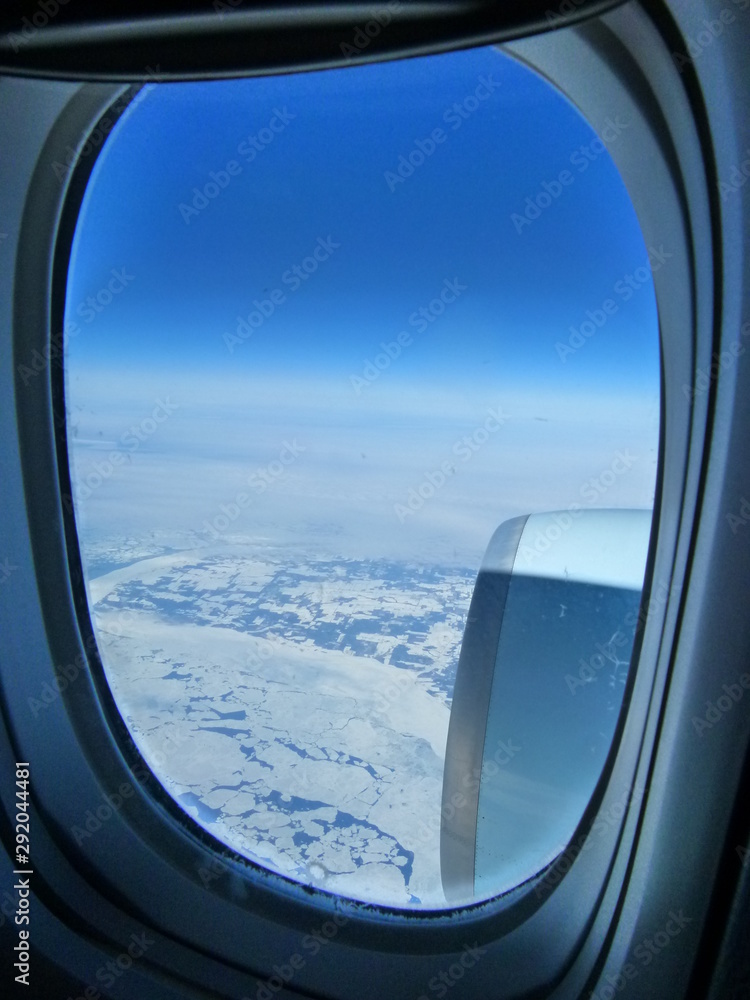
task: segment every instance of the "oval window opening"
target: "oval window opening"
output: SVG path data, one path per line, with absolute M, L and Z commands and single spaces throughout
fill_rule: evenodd
M 184 814 L 245 857 L 280 875 L 348 898 L 403 908 L 440 909 L 496 896 L 540 871 L 571 837 L 601 776 L 619 718 L 636 633 L 657 471 L 660 397 L 658 326 L 652 274 L 664 261 L 644 240 L 609 148 L 627 141 L 628 122 L 614 120 L 598 137 L 568 100 L 532 71 L 493 47 L 394 62 L 259 79 L 147 86 L 106 138 L 84 197 L 70 259 L 66 308 L 65 388 L 72 497 L 91 618 L 113 698 L 143 757 Z

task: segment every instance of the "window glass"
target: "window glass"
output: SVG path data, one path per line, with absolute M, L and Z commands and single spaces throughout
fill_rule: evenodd
M 454 680 L 475 579 L 490 537 L 505 520 L 534 512 L 653 506 L 659 430 L 659 350 L 652 273 L 669 262 L 669 247 L 647 247 L 609 149 L 629 141 L 629 122 L 613 116 L 598 137 L 573 106 L 542 78 L 496 49 L 487 48 L 382 64 L 247 80 L 149 86 L 141 92 L 105 140 L 85 195 L 71 253 L 66 304 L 65 385 L 72 494 L 90 611 L 108 684 L 142 755 L 186 815 L 248 859 L 294 880 L 356 899 L 401 907 L 446 907 L 440 864 L 443 777 Z M 509 707 L 496 737 L 520 746 L 508 769 L 526 753 Z M 565 686 L 546 697 L 576 697 Z

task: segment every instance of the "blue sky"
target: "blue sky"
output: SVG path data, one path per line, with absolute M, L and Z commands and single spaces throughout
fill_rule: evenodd
M 66 316 L 79 325 L 66 354 L 67 399 L 81 477 L 102 449 L 120 448 L 129 425 L 143 421 L 166 393 L 179 407 L 95 495 L 88 512 L 116 513 L 128 530 L 180 519 L 193 530 L 241 488 L 249 470 L 272 460 L 290 434 L 305 444 L 304 457 L 275 485 L 268 511 L 242 519 L 281 536 L 287 530 L 320 538 L 369 540 L 369 554 L 448 553 L 477 562 L 497 523 L 517 513 L 562 507 L 579 499 L 584 480 L 607 469 L 619 447 L 636 448 L 640 459 L 601 503 L 649 506 L 653 496 L 658 428 L 658 338 L 651 276 L 628 290 L 625 279 L 648 260 L 632 205 L 610 156 L 574 107 L 532 71 L 492 48 L 383 64 L 249 80 L 153 86 L 122 117 L 97 160 L 83 204 L 70 265 Z M 394 507 L 445 461 L 456 464 L 453 446 L 462 433 L 473 433 L 498 405 L 509 418 L 478 454 L 406 525 L 393 518 Z M 588 314 L 605 321 L 563 358 L 560 351 Z M 257 301 L 266 312 L 246 339 L 237 338 L 238 317 L 250 318 Z M 542 211 L 519 231 L 517 219 L 542 192 Z M 626 122 L 612 142 L 628 142 Z
M 107 285 L 112 268 L 125 268 L 134 281 L 70 351 L 88 366 L 142 366 L 346 378 L 372 356 L 380 340 L 409 329 L 408 316 L 435 297 L 445 279 L 458 279 L 468 290 L 393 368 L 392 380 L 413 387 L 438 384 L 460 390 L 481 383 L 564 384 L 573 390 L 606 376 L 611 391 L 627 393 L 642 382 L 644 358 L 655 361 L 654 306 L 650 285 L 626 303 L 612 291 L 617 282 L 648 259 L 632 207 L 609 155 L 594 153 L 586 170 L 570 157 L 596 137 L 574 108 L 536 74 L 491 48 L 385 64 L 271 78 L 154 87 L 118 125 L 100 157 L 88 191 L 71 264 L 70 316 L 84 299 Z M 618 314 L 561 370 L 555 346 L 608 297 L 616 299 Z M 286 293 L 285 301 L 248 343 L 230 353 L 222 338 L 274 287 Z M 510 218 L 567 168 L 574 180 L 520 235 Z M 390 187 L 385 176 L 437 127 L 446 137 L 407 180 Z M 328 237 L 341 246 L 296 290 L 281 277 Z M 183 207 L 233 159 L 241 170 L 215 198 L 185 221 Z M 249 143 L 274 121 L 273 141 Z M 483 97 L 474 110 L 472 96 L 484 79 Z M 450 110 L 458 101 L 464 117 Z M 628 142 L 627 129 L 614 142 Z

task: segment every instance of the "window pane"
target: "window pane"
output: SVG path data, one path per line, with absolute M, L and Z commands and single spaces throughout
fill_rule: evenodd
M 140 93 L 104 143 L 83 202 L 69 269 L 65 384 L 73 497 L 90 609 L 108 682 L 140 751 L 168 792 L 198 824 L 251 860 L 292 879 L 357 899 L 403 907 L 447 907 L 440 871 L 441 797 L 453 687 L 469 605 L 485 548 L 500 523 L 521 514 L 579 508 L 650 508 L 653 503 L 659 430 L 659 351 L 652 271 L 664 263 L 663 248 L 647 248 L 607 146 L 628 141 L 628 123 L 614 118 L 599 138 L 562 95 L 525 67 L 492 48 L 382 64 L 260 79 L 153 86 Z M 502 723 L 514 740 L 512 711 Z

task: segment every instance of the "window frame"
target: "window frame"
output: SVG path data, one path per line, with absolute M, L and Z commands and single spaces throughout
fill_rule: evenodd
M 602 817 L 638 782 L 648 791 L 540 898 L 533 882 L 497 900 L 449 912 L 415 914 L 342 901 L 253 868 L 180 819 L 154 778 L 132 782 L 138 755 L 103 687 L 80 668 L 74 681 L 34 718 L 26 700 L 55 685 L 54 666 L 84 662 L 90 630 L 74 528 L 62 502 L 68 472 L 59 409 L 61 371 L 53 362 L 24 386 L 15 372 L 61 328 L 69 241 L 94 157 L 84 158 L 59 190 L 50 184 L 50 162 L 95 129 L 125 88 L 109 84 L 27 83 L 25 151 L 15 183 L 3 178 L 19 223 L 15 272 L 1 276 L 14 314 L 3 308 L 3 324 L 13 337 L 15 357 L 1 366 L 6 399 L 14 399 L 17 412 L 3 410 L 0 428 L 8 482 L 10 562 L 25 567 L 2 597 L 9 638 L 2 662 L 2 700 L 12 758 L 31 761 L 39 912 L 65 914 L 82 966 L 126 944 L 133 929 L 147 928 L 159 941 L 138 972 L 151 990 L 162 976 L 230 995 L 245 995 L 300 948 L 301 937 L 335 917 L 347 919 L 331 941 L 326 962 L 311 960 L 293 984 L 302 991 L 345 996 L 337 981 L 350 984 L 360 998 L 381 994 L 384 981 L 393 996 L 415 996 L 473 940 L 488 946 L 488 955 L 461 988 L 502 997 L 533 995 L 570 999 L 622 965 L 634 942 L 661 926 L 673 898 L 674 847 L 664 830 L 686 829 L 679 857 L 699 859 L 713 885 L 719 864 L 700 860 L 716 836 L 708 815 L 691 822 L 675 785 L 675 770 L 702 773 L 722 817 L 730 817 L 740 773 L 733 747 L 748 745 L 748 712 L 728 713 L 711 754 L 695 739 L 690 720 L 713 695 L 716 678 L 700 668 L 711 644 L 711 584 L 739 574 L 727 545 L 714 549 L 729 489 L 741 490 L 741 428 L 730 421 L 740 367 L 722 371 L 706 391 L 689 401 L 683 391 L 740 329 L 743 284 L 722 285 L 723 264 L 733 247 L 742 263 L 742 221 L 723 210 L 717 191 L 716 140 L 696 70 L 679 75 L 669 52 L 684 42 L 667 7 L 655 7 L 655 23 L 634 3 L 587 24 L 508 45 L 508 51 L 534 65 L 577 104 L 595 128 L 605 115 L 586 81 L 592 66 L 609 87 L 609 100 L 625 100 L 639 126 L 634 152 L 611 147 L 636 208 L 647 245 L 668 228 L 681 255 L 678 267 L 654 275 L 663 339 L 662 450 L 649 581 L 669 581 L 669 596 L 649 615 L 627 716 L 606 777 L 580 828 Z M 69 831 L 109 791 L 129 781 L 134 792 L 106 822 L 106 831 L 76 845 Z M 667 994 L 683 996 L 691 970 L 682 947 L 668 950 L 656 970 Z M 684 888 L 697 936 L 708 905 L 698 885 Z M 198 875 L 219 856 L 226 868 L 205 890 Z M 720 637 L 740 663 L 742 634 Z M 715 91 L 732 96 L 729 78 L 710 81 Z M 738 163 L 739 136 L 721 154 Z M 376 951 L 379 978 L 363 955 L 364 947 Z M 648 149 L 648 172 L 631 161 Z M 653 183 L 654 169 L 666 179 L 662 189 Z M 146 895 L 142 886 L 169 887 Z M 699 113 L 691 112 L 684 82 Z

